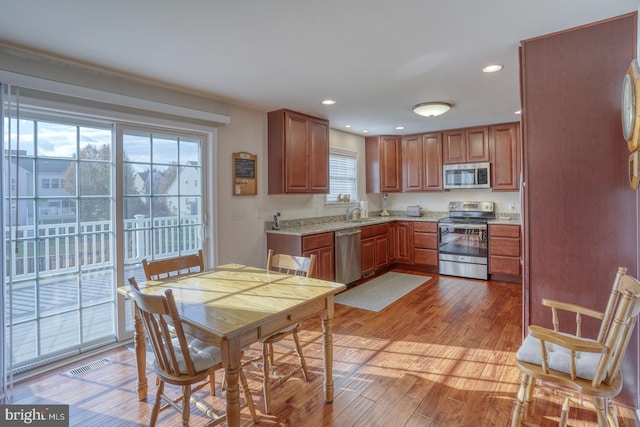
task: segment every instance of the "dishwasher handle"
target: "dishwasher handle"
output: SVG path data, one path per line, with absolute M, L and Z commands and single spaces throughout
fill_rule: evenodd
M 359 228 L 351 230 L 337 231 L 335 234 L 336 238 L 338 237 L 349 236 L 357 234 L 361 234 L 361 229 Z

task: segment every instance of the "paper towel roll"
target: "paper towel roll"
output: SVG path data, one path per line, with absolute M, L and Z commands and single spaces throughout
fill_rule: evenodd
M 363 218 L 368 218 L 368 201 L 360 201 L 360 216 Z

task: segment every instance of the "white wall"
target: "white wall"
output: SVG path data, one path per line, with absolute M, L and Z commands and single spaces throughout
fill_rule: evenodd
M 267 195 L 267 117 L 266 113 L 233 106 L 230 111 L 231 124 L 218 127 L 217 203 L 218 209 L 218 264 L 234 262 L 262 267 L 266 262 L 266 235 L 263 222 L 271 220 L 276 209 L 281 213 L 280 220 L 337 215 L 342 214 L 346 208 L 324 206 L 325 195 Z M 454 190 L 445 192 L 389 193 L 388 210 L 404 210 L 406 206 L 419 203 L 422 208 L 431 211 L 447 212 L 448 202 L 454 200 L 495 201 L 497 212 L 520 212 L 519 192 L 493 192 L 489 190 Z M 232 152 L 246 151 L 258 156 L 258 194 L 254 196 L 236 196 L 232 194 Z M 332 129 L 330 133 L 330 146 L 357 152 L 359 162 L 360 194 L 369 201 L 369 211 L 377 211 L 382 209 L 382 194 L 366 194 L 364 137 Z M 515 210 L 509 210 L 510 204 L 515 204 Z

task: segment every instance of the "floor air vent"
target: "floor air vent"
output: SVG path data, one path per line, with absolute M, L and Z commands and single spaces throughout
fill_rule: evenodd
M 101 367 L 112 363 L 111 359 L 105 358 L 98 360 L 71 370 L 66 373 L 71 377 L 75 377 L 83 374 L 87 372 L 92 371 Z

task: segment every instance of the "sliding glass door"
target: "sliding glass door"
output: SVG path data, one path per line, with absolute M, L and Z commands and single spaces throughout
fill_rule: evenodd
M 15 93 L 10 108 L 3 108 L 2 208 L 5 239 L 3 273 L 6 299 L 2 302 L 5 340 L 11 345 L 3 353 L 10 373 L 23 373 L 127 338 L 131 331 L 130 310 L 117 295 L 116 288 L 132 275 L 143 280 L 141 260 L 168 257 L 195 252 L 202 247 L 202 136 L 142 126 L 129 126 L 106 118 L 40 108 L 32 99 L 21 98 Z

